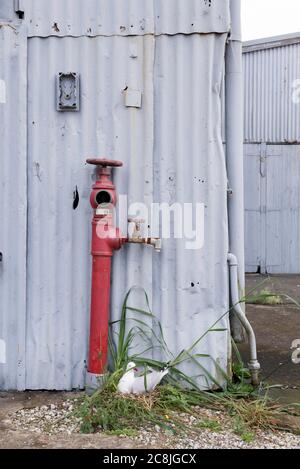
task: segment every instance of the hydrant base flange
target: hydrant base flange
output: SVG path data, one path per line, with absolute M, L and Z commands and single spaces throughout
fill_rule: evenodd
M 98 390 L 102 389 L 104 385 L 107 374 L 96 374 L 87 372 L 86 375 L 85 385 L 86 393 L 89 395 L 91 395 Z

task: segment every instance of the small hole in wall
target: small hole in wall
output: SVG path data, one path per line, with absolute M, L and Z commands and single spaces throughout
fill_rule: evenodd
M 52 29 L 56 32 L 60 32 L 60 30 L 58 26 L 58 23 L 56 22 L 55 21 L 52 27 Z
M 194 287 L 195 285 L 192 281 L 191 283 L 191 287 Z

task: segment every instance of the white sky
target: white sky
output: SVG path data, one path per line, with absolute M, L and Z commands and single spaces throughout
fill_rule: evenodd
M 243 41 L 295 32 L 300 32 L 300 0 L 242 0 L 242 23 Z

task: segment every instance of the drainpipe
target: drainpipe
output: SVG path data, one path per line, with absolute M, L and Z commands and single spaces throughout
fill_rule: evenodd
M 229 244 L 229 251 L 235 253 L 238 261 L 238 300 L 245 297 L 244 244 L 244 192 L 243 169 L 243 80 L 242 57 L 241 26 L 241 0 L 230 0 L 231 24 L 231 30 L 226 48 L 225 67 L 225 111 L 226 133 L 226 155 L 227 173 L 229 189 L 228 194 Z M 243 327 L 234 314 L 231 314 L 230 319 L 232 338 L 238 343 L 244 342 L 245 337 Z M 245 315 L 245 304 L 241 302 L 240 307 Z
M 230 277 L 230 282 L 231 302 L 235 315 L 237 319 L 241 324 L 245 330 L 248 337 L 250 350 L 250 360 L 248 364 L 252 379 L 252 383 L 255 387 L 259 385 L 259 376 L 260 365 L 257 358 L 257 350 L 256 339 L 255 334 L 252 327 L 245 314 L 241 306 L 238 288 L 238 264 L 237 257 L 229 252 L 228 258 Z

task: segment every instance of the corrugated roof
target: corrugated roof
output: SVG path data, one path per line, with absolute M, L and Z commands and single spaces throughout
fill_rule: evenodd
M 300 32 L 293 33 L 271 37 L 257 39 L 249 41 L 245 41 L 243 44 L 243 51 L 244 53 L 273 48 L 296 44 L 300 42 Z

